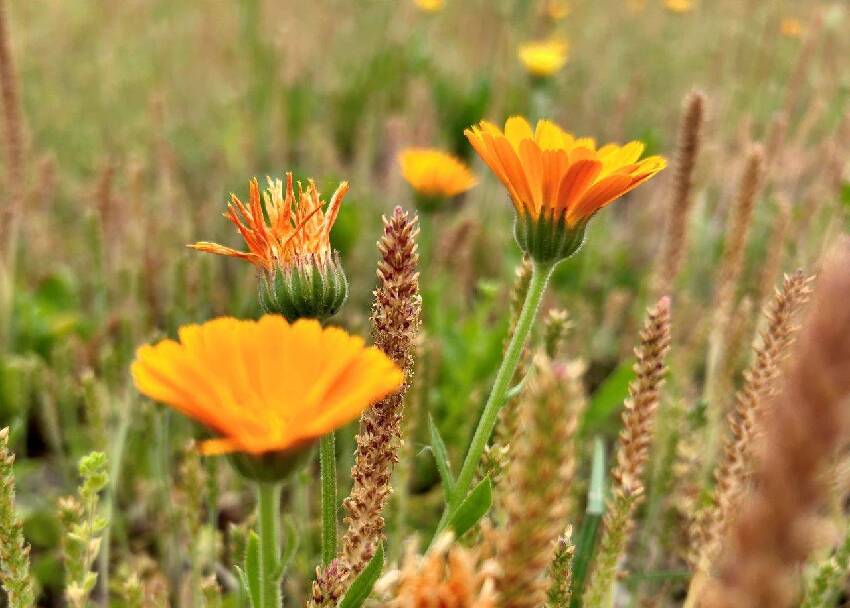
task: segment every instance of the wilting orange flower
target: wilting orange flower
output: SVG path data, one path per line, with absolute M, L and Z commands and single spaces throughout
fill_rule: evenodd
M 562 69 L 567 62 L 568 44 L 562 40 L 548 40 L 531 42 L 521 45 L 518 50 L 518 56 L 525 68 L 531 75 L 539 77 L 548 77 Z
M 677 13 L 683 13 L 692 11 L 695 8 L 693 0 L 665 0 L 665 6 L 669 11 Z
M 455 196 L 468 190 L 476 184 L 476 179 L 468 167 L 459 159 L 449 154 L 434 149 L 422 148 L 409 148 L 402 151 L 399 155 L 399 162 L 403 177 L 416 192 L 427 197 L 436 197 L 447 198 Z
M 450 535 L 441 535 L 425 556 L 416 555 L 413 545 L 408 545 L 401 570 L 397 572 L 395 588 L 391 590 L 392 599 L 387 604 L 392 608 L 448 607 L 465 608 L 493 608 L 497 606 L 495 584 L 498 568 L 494 561 L 481 561 L 475 552 L 454 544 Z
M 513 116 L 506 121 L 504 133 L 495 125 L 485 121 L 465 131 L 466 136 L 476 151 L 507 188 L 518 214 L 536 219 L 542 217 L 557 218 L 564 215 L 567 225 L 572 227 L 587 220 L 600 209 L 652 177 L 667 165 L 661 156 L 653 156 L 640 160 L 645 145 L 637 140 L 621 146 L 610 144 L 598 148 L 592 138 L 577 138 L 550 121 L 540 119 L 534 131 L 523 117 Z
M 245 452 L 255 455 L 298 447 L 331 432 L 355 418 L 369 405 L 400 388 L 404 378 L 401 371 L 380 349 L 365 346 L 362 338 L 350 335 L 340 328 L 322 328 L 318 321 L 304 319 L 291 324 L 278 315 L 267 315 L 256 321 L 223 317 L 198 325 L 183 326 L 179 331 L 179 342 L 170 339 L 140 347 L 131 368 L 134 383 L 140 392 L 200 422 L 222 436 L 201 443 L 201 451 L 206 454 Z
M 425 12 L 437 12 L 441 10 L 444 6 L 444 0 L 414 0 L 414 2 L 419 9 Z
M 298 199 L 294 193 L 292 173 L 286 173 L 286 192 L 280 179 L 267 178 L 268 186 L 263 195 L 265 206 L 261 201 L 257 179 L 252 180 L 249 187 L 249 202 L 246 206 L 233 194 L 224 216 L 234 224 L 248 246 L 249 251 L 240 251 L 214 243 L 202 241 L 189 246 L 198 250 L 243 259 L 268 271 L 291 266 L 299 257 L 312 256 L 323 258 L 331 255 L 329 235 L 349 186 L 347 182 L 342 182 L 331 198 L 326 210 L 314 182 L 310 179 L 305 189 L 298 183 Z
M 791 38 L 801 38 L 803 34 L 803 28 L 802 24 L 797 18 L 782 18 L 780 25 L 780 31 L 783 36 Z

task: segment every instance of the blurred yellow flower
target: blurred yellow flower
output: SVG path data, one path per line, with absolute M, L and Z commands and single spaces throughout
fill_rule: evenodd
M 224 216 L 234 224 L 248 246 L 247 252 L 237 250 L 214 243 L 202 241 L 189 246 L 196 250 L 243 259 L 268 271 L 289 266 L 301 256 L 315 256 L 323 259 L 331 255 L 330 232 L 339 212 L 342 201 L 349 188 L 348 182 L 341 182 L 325 211 L 314 181 L 310 180 L 305 190 L 299 182 L 297 200 L 294 193 L 292 173 L 287 173 L 285 195 L 282 180 L 268 178 L 268 187 L 263 196 L 265 205 L 261 201 L 257 179 L 252 180 L 249 186 L 249 202 L 246 206 L 233 194 Z
M 783 36 L 798 39 L 803 37 L 803 27 L 801 22 L 795 18 L 782 18 L 780 25 L 780 31 Z
M 640 160 L 645 145 L 637 140 L 622 146 L 608 144 L 598 148 L 592 138 L 577 138 L 549 120 L 539 120 L 534 131 L 524 118 L 515 115 L 506 121 L 504 132 L 486 120 L 464 132 L 476 151 L 507 188 L 518 215 L 535 218 L 564 216 L 568 225 L 572 227 L 587 220 L 600 209 L 657 174 L 667 165 L 661 156 L 652 156 Z
M 561 21 L 570 15 L 572 11 L 572 8 L 570 4 L 567 0 L 547 0 L 544 5 L 543 10 L 543 14 L 554 21 Z
M 538 77 L 548 77 L 559 71 L 567 63 L 568 45 L 564 40 L 533 41 L 522 45 L 518 48 L 518 56 L 527 71 L 532 75 Z
M 444 8 L 444 0 L 414 0 L 414 2 L 419 9 L 425 12 L 438 12 Z
M 399 389 L 404 375 L 387 356 L 375 347 L 365 347 L 363 339 L 338 328 L 323 328 L 317 320 L 300 320 L 291 324 L 278 315 L 267 315 L 256 321 L 223 317 L 198 325 L 180 327 L 178 341 L 166 340 L 139 348 L 131 372 L 135 385 L 140 392 L 200 422 L 221 436 L 201 443 L 201 452 L 208 455 L 241 452 L 256 455 L 301 447 L 351 421 L 374 402 Z
M 627 0 L 627 6 L 631 12 L 638 13 L 636 12 L 641 12 L 645 9 L 646 5 L 646 0 Z
M 695 2 L 692 0 L 665 0 L 665 6 L 669 11 L 677 13 L 684 13 L 692 11 L 695 7 Z
M 426 197 L 443 198 L 453 197 L 470 189 L 476 184 L 477 180 L 468 167 L 458 158 L 435 149 L 421 148 L 409 148 L 402 151 L 399 155 L 399 162 L 403 177 L 416 192 Z

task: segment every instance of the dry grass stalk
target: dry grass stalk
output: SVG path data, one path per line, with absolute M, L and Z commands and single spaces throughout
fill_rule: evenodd
M 555 359 L 562 357 L 567 335 L 573 326 L 572 322 L 567 311 L 563 309 L 550 309 L 546 314 L 543 321 L 543 337 L 544 349 L 548 357 Z
M 701 91 L 693 91 L 684 99 L 682 115 L 677 138 L 677 145 L 674 163 L 674 174 L 669 196 L 666 227 L 661 251 L 657 259 L 655 283 L 655 292 L 659 295 L 669 294 L 681 268 L 687 246 L 687 234 L 692 198 L 693 173 L 700 147 L 705 110 L 706 97 Z
M 774 288 L 783 260 L 786 242 L 791 222 L 791 206 L 785 198 L 778 198 L 776 205 L 776 211 L 768 242 L 768 247 L 761 265 L 761 271 L 759 289 L 759 302 L 762 306 L 767 302 Z
M 665 295 L 650 309 L 640 336 L 640 344 L 635 350 L 637 361 L 634 368 L 636 377 L 629 387 L 629 397 L 626 401 L 616 459 L 612 474 L 613 482 L 603 523 L 603 532 L 589 584 L 584 596 L 584 605 L 598 607 L 610 605 L 618 562 L 625 551 L 631 533 L 634 510 L 644 496 L 643 474 L 648 460 L 654 432 L 655 417 L 660 399 L 660 391 L 666 371 L 665 358 L 670 346 L 670 299 Z
M 739 499 L 748 484 L 752 470 L 753 450 L 766 419 L 764 410 L 780 372 L 782 363 L 788 352 L 797 329 L 794 321 L 797 312 L 809 296 L 811 279 L 799 271 L 786 276 L 781 290 L 777 290 L 764 311 L 766 326 L 753 347 L 754 359 L 744 374 L 744 385 L 736 396 L 736 407 L 727 417 L 729 430 L 724 446 L 721 459 L 714 472 L 715 486 L 712 507 L 699 517 L 694 533 L 697 572 L 692 582 L 687 605 L 696 605 L 707 574 L 719 548 L 719 544 L 739 505 Z
M 25 170 L 22 111 L 19 86 L 12 48 L 8 10 L 6 0 L 0 0 L 0 95 L 3 101 L 4 137 L 7 179 L 6 186 L 9 198 L 3 211 L 0 226 L 0 237 L 5 248 L 3 260 L 9 270 L 13 267 L 17 245 L 17 235 L 25 192 L 24 186 Z
M 581 379 L 584 366 L 581 362 L 563 363 L 554 362 L 539 354 L 535 359 L 532 378 L 519 407 L 519 424 L 523 430 L 516 438 L 512 451 L 503 500 L 506 522 L 498 537 L 497 554 L 503 572 L 497 584 L 502 608 L 538 608 L 546 602 L 548 584 L 546 573 L 554 555 L 554 545 L 566 524 L 569 504 L 567 498 L 574 474 L 576 455 L 573 440 L 579 416 L 585 405 Z
M 704 396 L 709 408 L 709 437 L 705 462 L 708 467 L 712 465 L 717 449 L 725 409 L 722 402 L 722 389 L 725 384 L 722 371 L 730 338 L 732 313 L 735 309 L 738 285 L 743 268 L 745 249 L 757 196 L 761 185 L 764 169 L 764 151 L 760 145 L 754 145 L 750 150 L 734 204 L 730 209 L 724 248 L 715 282 L 714 313 L 712 318 Z
M 782 608 L 792 605 L 797 595 L 799 569 L 811 550 L 813 514 L 828 494 L 824 473 L 837 449 L 847 441 L 848 401 L 850 394 L 850 309 L 846 305 L 850 291 L 850 242 L 845 237 L 826 259 L 814 296 L 810 315 L 799 337 L 792 362 L 784 372 L 782 390 L 770 403 L 771 415 L 766 418 L 764 440 L 758 443 L 751 492 L 740 502 L 737 517 L 725 531 L 718 565 L 699 605 L 703 608 L 749 608 L 755 606 Z
M 345 519 L 347 530 L 342 540 L 342 554 L 348 578 L 356 576 L 370 560 L 383 537 L 384 527 L 383 508 L 392 490 L 390 483 L 401 442 L 401 427 L 403 400 L 412 379 L 415 343 L 420 325 L 421 298 L 419 292 L 418 254 L 417 250 L 418 218 L 396 207 L 390 219 L 384 218 L 384 233 L 378 244 L 381 256 L 378 268 L 379 285 L 375 292 L 372 319 L 372 328 L 375 344 L 404 370 L 407 381 L 400 391 L 377 403 L 362 415 L 352 475 L 353 485 L 350 495 L 342 502 L 348 515 Z

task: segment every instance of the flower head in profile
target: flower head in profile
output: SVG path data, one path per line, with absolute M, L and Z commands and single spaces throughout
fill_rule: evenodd
M 802 23 L 797 18 L 787 17 L 781 20 L 780 25 L 780 31 L 783 36 L 798 39 L 803 37 L 803 28 Z
M 407 148 L 400 153 L 398 159 L 402 174 L 404 178 L 422 200 L 438 202 L 458 195 L 472 188 L 478 182 L 467 165 L 454 156 L 435 149 L 425 148 Z
M 169 339 L 139 348 L 131 370 L 135 385 L 140 392 L 198 421 L 220 436 L 200 443 L 201 452 L 208 455 L 241 452 L 256 456 L 297 449 L 346 424 L 374 402 L 399 389 L 403 381 L 402 371 L 377 348 L 365 346 L 362 338 L 350 335 L 340 328 L 323 328 L 317 320 L 300 320 L 291 324 L 278 315 L 266 315 L 258 321 L 222 317 L 199 325 L 184 326 L 179 331 L 179 341 Z
M 414 0 L 414 2 L 419 9 L 424 12 L 431 13 L 438 12 L 444 8 L 444 0 Z
M 608 144 L 598 147 L 593 139 L 576 137 L 548 120 L 539 120 L 534 131 L 524 118 L 515 116 L 507 120 L 503 131 L 493 124 L 485 121 L 466 130 L 465 134 L 475 150 L 501 181 L 508 191 L 517 213 L 515 234 L 521 247 L 537 261 L 557 261 L 574 253 L 583 242 L 585 225 L 596 212 L 660 172 L 667 164 L 661 156 L 642 157 L 644 144 L 635 140 L 624 145 Z
M 257 179 L 250 181 L 248 204 L 233 195 L 224 215 L 236 228 L 246 243 L 248 252 L 205 241 L 198 242 L 189 246 L 197 250 L 246 260 L 261 269 L 261 303 L 267 312 L 284 314 L 289 320 L 305 317 L 325 318 L 334 314 L 348 297 L 348 283 L 338 258 L 330 245 L 330 233 L 349 187 L 348 182 L 342 182 L 325 207 L 314 181 L 309 180 L 305 189 L 299 181 L 296 197 L 292 174 L 287 172 L 285 190 L 282 180 L 267 178 L 268 187 L 261 197 Z
M 518 50 L 518 57 L 529 74 L 535 77 L 544 78 L 551 76 L 563 68 L 567 61 L 568 55 L 568 44 L 562 40 L 532 41 L 520 46 Z
M 234 225 L 245 241 L 249 251 L 237 250 L 214 243 L 202 241 L 189 246 L 198 250 L 242 259 L 268 271 L 293 265 L 298 258 L 308 256 L 327 257 L 331 254 L 330 232 L 339 212 L 342 201 L 349 188 L 347 181 L 341 183 L 325 209 L 314 182 L 310 180 L 306 188 L 298 183 L 298 197 L 295 196 L 292 173 L 287 173 L 285 194 L 282 180 L 267 178 L 268 186 L 261 198 L 258 182 L 255 178 L 249 185 L 249 199 L 246 205 L 235 195 L 231 195 L 231 200 L 224 215 Z
M 675 13 L 686 13 L 694 10 L 695 6 L 694 0 L 665 0 L 664 4 L 666 9 Z

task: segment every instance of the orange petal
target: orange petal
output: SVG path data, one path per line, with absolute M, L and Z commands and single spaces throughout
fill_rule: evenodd
M 571 165 L 563 177 L 559 186 L 555 210 L 557 214 L 564 211 L 571 212 L 576 203 L 592 185 L 602 168 L 602 163 L 596 160 L 586 159 L 577 162 Z
M 632 185 L 632 178 L 628 176 L 615 174 L 604 178 L 592 186 L 583 196 L 574 207 L 569 210 L 567 219 L 571 225 L 594 214 L 597 210 L 616 199 L 629 190 Z

